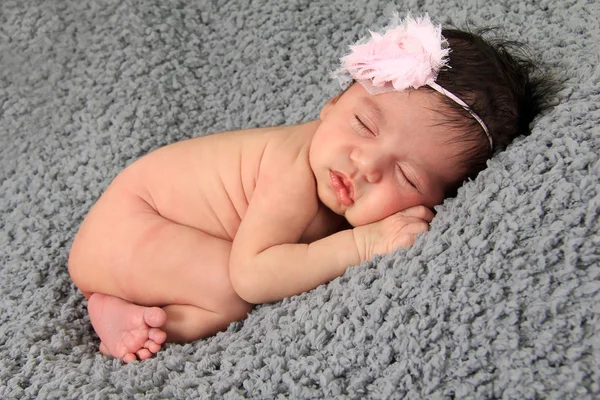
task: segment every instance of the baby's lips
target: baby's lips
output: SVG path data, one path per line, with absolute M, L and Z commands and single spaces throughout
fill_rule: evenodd
M 348 196 L 349 196 L 351 200 L 354 200 L 354 187 L 352 181 L 345 176 L 345 175 L 340 173 L 339 175 L 341 175 L 340 177 L 343 184 L 348 192 Z
M 330 171 L 330 178 L 333 189 L 338 193 L 338 198 L 341 203 L 348 206 L 354 203 L 353 197 L 354 193 L 352 182 L 342 173 L 337 171 Z

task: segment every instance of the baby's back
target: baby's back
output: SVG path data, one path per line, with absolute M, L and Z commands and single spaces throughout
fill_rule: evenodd
M 226 132 L 192 139 L 172 144 L 154 151 L 129 166 L 117 179 L 126 180 L 125 185 L 129 186 L 162 216 L 174 222 L 201 230 L 213 236 L 229 240 L 233 240 L 253 194 L 262 159 L 268 144 L 272 145 L 281 142 L 289 142 L 290 135 L 294 133 L 293 127 L 277 127 L 271 128 Z M 296 138 L 293 145 L 302 146 L 303 138 Z

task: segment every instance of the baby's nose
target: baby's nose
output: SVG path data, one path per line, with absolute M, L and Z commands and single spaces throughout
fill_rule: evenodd
M 360 172 L 369 183 L 374 183 L 380 180 L 382 176 L 382 167 L 385 162 L 384 157 L 372 151 L 367 151 L 363 149 L 356 149 L 351 154 L 351 158 Z

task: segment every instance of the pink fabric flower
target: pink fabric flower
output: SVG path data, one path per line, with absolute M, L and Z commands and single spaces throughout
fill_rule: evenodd
M 447 65 L 447 56 L 449 51 L 446 41 L 441 34 L 441 26 L 435 26 L 427 16 L 415 19 L 408 17 L 402 21 L 395 13 L 392 22 L 382 34 L 371 32 L 371 38 L 350 46 L 351 53 L 341 58 L 341 67 L 334 73 L 344 85 L 353 79 L 360 82 L 373 94 L 392 90 L 403 91 L 411 88 L 415 89 L 435 81 L 440 68 Z

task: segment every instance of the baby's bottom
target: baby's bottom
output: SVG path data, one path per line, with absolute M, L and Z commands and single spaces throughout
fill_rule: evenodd
M 113 198 L 108 191 L 99 201 L 82 226 L 80 242 L 89 241 L 97 245 L 87 249 L 91 253 L 82 258 L 75 255 L 70 263 L 71 276 L 76 284 L 89 299 L 88 309 L 93 326 L 101 340 L 101 351 L 129 362 L 137 358 L 144 359 L 159 350 L 163 341 L 186 342 L 210 336 L 226 328 L 231 322 L 245 318 L 252 307 L 236 294 L 231 285 L 228 266 L 231 243 L 190 227 L 178 224 L 164 218 L 138 196 Z M 80 261 L 98 260 L 94 266 L 86 266 Z M 93 229 L 96 223 L 107 229 Z M 107 240 L 105 235 L 108 231 L 111 239 Z

